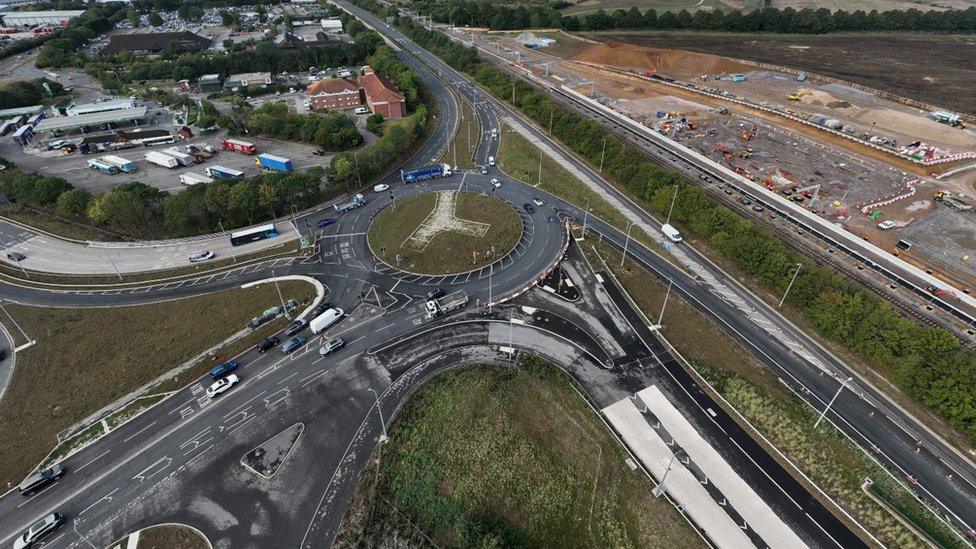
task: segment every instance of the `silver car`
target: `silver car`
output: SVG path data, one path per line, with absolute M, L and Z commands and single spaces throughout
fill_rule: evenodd
M 319 350 L 320 355 L 324 356 L 329 354 L 343 347 L 344 343 L 343 339 L 339 337 L 327 341 Z
M 202 251 L 189 255 L 188 259 L 190 263 L 200 262 L 212 259 L 216 254 L 212 251 Z
M 13 549 L 24 549 L 29 547 L 61 526 L 64 520 L 62 515 L 58 513 L 51 513 L 34 524 L 14 541 Z

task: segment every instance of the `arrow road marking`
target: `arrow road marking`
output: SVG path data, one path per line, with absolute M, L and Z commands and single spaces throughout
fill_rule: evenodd
M 141 483 L 159 473 L 171 464 L 173 460 L 166 456 L 164 456 L 152 464 L 136 475 L 132 477 L 133 480 L 137 480 Z

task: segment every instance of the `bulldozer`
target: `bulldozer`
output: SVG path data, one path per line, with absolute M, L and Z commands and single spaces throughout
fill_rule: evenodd
M 789 100 L 799 102 L 804 96 L 812 94 L 811 90 L 807 88 L 801 88 L 796 91 L 788 95 L 787 97 Z

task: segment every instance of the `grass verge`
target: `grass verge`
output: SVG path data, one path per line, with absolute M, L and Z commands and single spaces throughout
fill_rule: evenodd
M 164 525 L 151 526 L 140 531 L 138 543 L 135 549 L 210 549 L 212 546 L 204 535 L 195 529 L 181 524 L 162 524 Z M 127 547 L 128 535 L 108 546 L 110 547 Z
M 370 247 L 383 260 L 410 272 L 430 274 L 443 274 L 463 272 L 481 267 L 494 261 L 514 248 L 521 236 L 522 228 L 521 218 L 511 205 L 500 199 L 471 192 L 459 192 L 457 196 L 455 213 L 458 218 L 488 224 L 487 232 L 481 237 L 465 235 L 454 231 L 445 231 L 437 233 L 422 250 L 405 245 L 416 229 L 434 209 L 436 197 L 434 193 L 427 193 L 407 198 L 380 212 L 371 223 L 367 235 Z
M 446 374 L 433 381 L 405 405 L 390 431 L 390 442 L 381 449 L 380 465 L 363 477 L 334 546 L 344 547 L 363 542 L 368 546 L 383 546 L 397 536 L 416 538 L 417 544 L 475 547 L 521 546 L 578 547 L 702 547 L 703 542 L 670 504 L 648 496 L 650 485 L 644 473 L 626 466 L 627 455 L 560 369 L 531 356 L 517 369 L 477 367 Z
M 904 547 L 924 545 L 913 533 L 860 489 L 863 479 L 869 478 L 891 498 L 891 504 L 928 535 L 946 547 L 964 547 L 952 531 L 928 508 L 917 500 L 901 482 L 897 481 L 829 423 L 813 428 L 818 415 L 805 403 L 780 383 L 777 378 L 743 347 L 725 334 L 720 328 L 691 305 L 672 292 L 664 315 L 662 335 L 693 365 L 695 370 L 734 408 L 740 413 L 814 482 L 888 547 Z M 621 269 L 619 265 L 620 252 L 591 238 L 582 248 L 593 264 L 602 266 L 601 257 L 645 314 L 656 316 L 661 307 L 666 289 L 660 282 L 649 283 L 648 274 L 629 259 Z M 833 505 L 823 499 L 803 478 L 797 478 L 830 509 Z M 784 464 L 788 472 L 794 469 Z
M 248 321 L 279 301 L 274 285 L 264 285 L 252 288 L 227 290 L 199 297 L 132 307 L 105 309 L 73 309 L 39 308 L 11 304 L 5 307 L 37 344 L 18 353 L 15 371 L 0 405 L 0 418 L 6 443 L 0 449 L 0 482 L 18 483 L 57 443 L 59 433 L 242 329 Z M 301 282 L 283 282 L 280 289 L 285 297 L 308 302 L 315 293 L 311 286 Z M 212 365 L 213 361 L 205 360 L 181 376 L 184 385 L 198 371 Z M 157 387 L 155 394 L 172 390 L 180 384 L 178 380 Z M 93 430 L 85 429 L 85 436 L 96 436 L 101 424 Z M 266 324 L 261 333 L 273 329 Z M 14 326 L 7 327 L 14 334 Z
M 464 98 L 459 98 L 461 118 L 454 139 L 438 160 L 440 162 L 447 163 L 461 170 L 469 170 L 475 167 L 474 157 L 481 132 L 477 117 L 469 103 Z

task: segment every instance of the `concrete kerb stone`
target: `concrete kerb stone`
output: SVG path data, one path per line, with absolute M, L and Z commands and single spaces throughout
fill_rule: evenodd
M 251 282 L 241 285 L 241 289 L 246 289 L 268 283 L 284 281 L 301 281 L 311 283 L 316 291 L 316 296 L 312 303 L 297 316 L 299 318 L 307 315 L 324 299 L 326 291 L 323 283 L 312 277 L 301 275 L 283 275 L 281 276 L 271 277 Z

